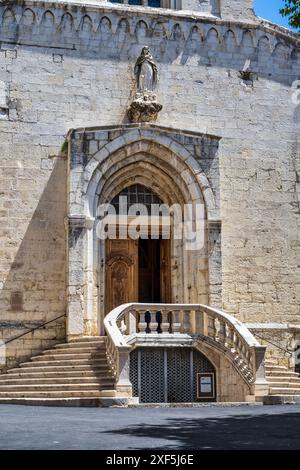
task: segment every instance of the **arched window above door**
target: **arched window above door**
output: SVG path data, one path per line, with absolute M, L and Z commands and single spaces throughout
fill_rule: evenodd
M 149 215 L 151 212 L 151 206 L 154 204 L 159 205 L 163 204 L 163 202 L 156 193 L 155 193 L 149 188 L 140 184 L 135 184 L 125 188 L 111 200 L 111 204 L 113 205 L 118 215 L 120 212 L 120 197 L 124 196 L 127 197 L 127 205 L 129 206 L 135 204 L 143 204 L 147 208 Z

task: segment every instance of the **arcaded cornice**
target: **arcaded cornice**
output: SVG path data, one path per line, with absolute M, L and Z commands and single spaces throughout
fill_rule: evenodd
M 288 29 L 270 22 L 262 18 L 255 16 L 253 21 L 248 19 L 244 21 L 231 19 L 223 19 L 207 13 L 201 12 L 160 8 L 151 8 L 120 4 L 113 4 L 105 1 L 89 0 L 75 0 L 54 0 L 5 0 L 0 2 L 0 6 L 10 6 L 17 5 L 25 7 L 42 7 L 51 9 L 57 8 L 72 12 L 80 11 L 93 12 L 97 12 L 105 14 L 114 13 L 121 16 L 149 17 L 149 20 L 154 20 L 162 22 L 171 20 L 176 21 L 182 20 L 187 22 L 202 23 L 219 26 L 227 26 L 228 28 L 257 29 L 268 34 L 275 35 L 283 40 L 293 43 L 300 47 L 300 35 Z

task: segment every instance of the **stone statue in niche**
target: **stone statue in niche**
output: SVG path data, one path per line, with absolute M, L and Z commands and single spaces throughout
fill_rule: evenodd
M 134 69 L 134 73 L 136 78 L 138 91 L 142 92 L 145 91 L 153 91 L 156 87 L 158 75 L 157 71 L 157 67 L 151 54 L 148 46 L 143 47 L 142 51 L 136 62 Z
M 128 111 L 128 116 L 131 122 L 150 122 L 156 120 L 158 112 L 162 109 L 162 105 L 158 103 L 156 95 L 154 91 L 156 87 L 158 79 L 158 74 L 157 67 L 150 52 L 149 47 L 145 46 L 142 50 L 140 55 L 135 63 L 134 72 L 137 90 L 133 100 Z

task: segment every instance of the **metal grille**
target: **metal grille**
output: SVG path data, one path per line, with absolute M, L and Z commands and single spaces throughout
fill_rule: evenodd
M 196 381 L 197 373 L 210 372 L 215 372 L 213 365 L 210 362 L 202 353 L 190 348 L 171 348 L 149 347 L 147 348 L 138 348 L 133 351 L 130 356 L 130 378 L 133 388 L 133 395 L 139 397 L 141 403 L 161 403 L 165 402 L 174 403 L 192 402 L 196 400 L 197 394 L 197 385 Z
M 130 382 L 132 383 L 133 391 L 133 396 L 138 397 L 136 396 L 140 396 L 139 391 L 139 378 L 138 369 L 139 371 L 138 351 L 136 348 L 130 355 L 130 365 L 129 374 Z
M 141 348 L 143 349 L 132 351 L 130 358 L 130 376 L 133 386 L 134 396 L 139 396 L 140 402 L 145 403 L 160 403 L 165 401 L 165 390 L 164 357 L 164 352 L 163 348 Z M 137 369 L 133 367 L 137 362 Z
M 169 403 L 174 402 L 189 402 L 194 401 L 192 395 L 191 379 L 190 360 L 190 356 L 191 352 L 190 349 L 173 349 L 167 350 L 167 400 Z

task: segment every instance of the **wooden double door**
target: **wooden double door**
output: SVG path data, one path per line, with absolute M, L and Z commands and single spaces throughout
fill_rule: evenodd
M 122 239 L 106 240 L 106 286 L 105 293 L 106 299 L 105 303 L 106 309 L 106 314 L 114 308 L 121 304 L 131 302 L 154 303 L 166 303 L 171 302 L 170 248 L 170 240 L 160 239 L 145 239 L 141 238 L 137 240 L 127 239 Z

